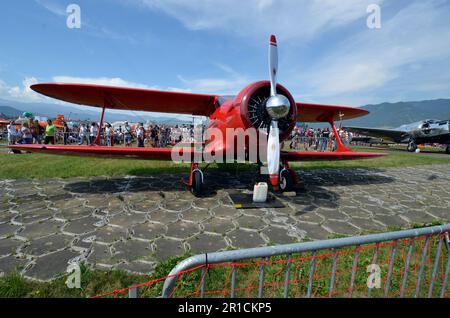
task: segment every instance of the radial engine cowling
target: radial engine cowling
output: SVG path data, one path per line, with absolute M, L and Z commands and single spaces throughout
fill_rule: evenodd
M 269 114 L 266 104 L 270 97 L 270 81 L 261 81 L 251 84 L 243 89 L 236 98 L 236 100 L 240 106 L 240 113 L 243 121 L 247 128 L 253 127 L 259 129 L 268 129 L 275 114 Z M 286 88 L 278 84 L 277 87 L 277 93 L 287 98 L 287 100 L 290 104 L 289 112 L 284 116 L 283 110 L 274 110 L 281 112 L 281 118 L 278 118 L 278 126 L 280 130 L 280 139 L 284 140 L 288 138 L 296 123 L 297 109 L 295 102 L 292 96 Z

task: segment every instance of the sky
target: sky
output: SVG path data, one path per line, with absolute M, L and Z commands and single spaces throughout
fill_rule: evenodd
M 43 82 L 76 82 L 217 94 L 235 94 L 253 81 L 268 79 L 269 73 L 267 59 L 269 34 L 277 34 L 279 51 L 279 82 L 288 88 L 297 101 L 358 106 L 375 103 L 450 98 L 450 0 L 163 0 L 17 0 L 1 2 L 0 9 L 0 98 L 28 102 L 50 102 L 29 89 L 30 85 Z M 67 28 L 68 4 L 77 4 L 81 10 L 81 28 Z M 366 9 L 373 4 L 380 6 L 381 28 L 369 28 L 367 22 L 373 12 Z

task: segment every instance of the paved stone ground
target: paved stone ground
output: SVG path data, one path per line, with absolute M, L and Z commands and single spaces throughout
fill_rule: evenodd
M 65 271 L 70 262 L 86 261 L 100 269 L 116 268 L 138 273 L 150 273 L 157 262 L 170 256 L 223 250 L 229 248 L 244 248 L 301 241 L 307 239 L 324 239 L 337 234 L 355 235 L 369 231 L 383 231 L 393 226 L 406 228 L 414 224 L 430 223 L 439 220 L 450 220 L 450 165 L 379 170 L 373 169 L 343 169 L 299 171 L 302 182 L 291 196 L 279 196 L 286 208 L 235 210 L 227 194 L 231 191 L 248 191 L 252 177 L 250 173 L 241 174 L 238 179 L 234 174 L 223 172 L 205 173 L 209 191 L 205 198 L 196 199 L 180 184 L 181 175 L 163 175 L 156 177 L 80 178 L 36 181 L 22 180 L 0 180 L 0 272 L 7 273 L 18 269 L 28 278 L 46 281 Z

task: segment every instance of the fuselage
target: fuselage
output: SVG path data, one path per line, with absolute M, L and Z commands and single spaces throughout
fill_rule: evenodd
M 407 133 L 406 135 L 401 137 L 401 140 L 395 140 L 398 142 L 409 142 L 410 140 L 414 140 L 416 144 L 433 143 L 450 144 L 450 120 L 424 120 L 422 121 L 400 126 L 394 130 L 402 131 Z

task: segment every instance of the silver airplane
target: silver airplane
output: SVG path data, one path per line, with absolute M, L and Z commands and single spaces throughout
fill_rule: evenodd
M 430 119 L 404 125 L 397 128 L 391 129 L 365 128 L 361 127 L 344 127 L 351 132 L 366 136 L 378 138 L 396 143 L 404 143 L 408 144 L 407 149 L 410 152 L 415 152 L 417 148 L 417 145 L 435 143 L 447 145 L 445 153 L 450 154 L 450 120 L 434 120 Z M 361 137 L 352 138 L 354 141 Z M 365 140 L 369 140 L 366 137 Z

